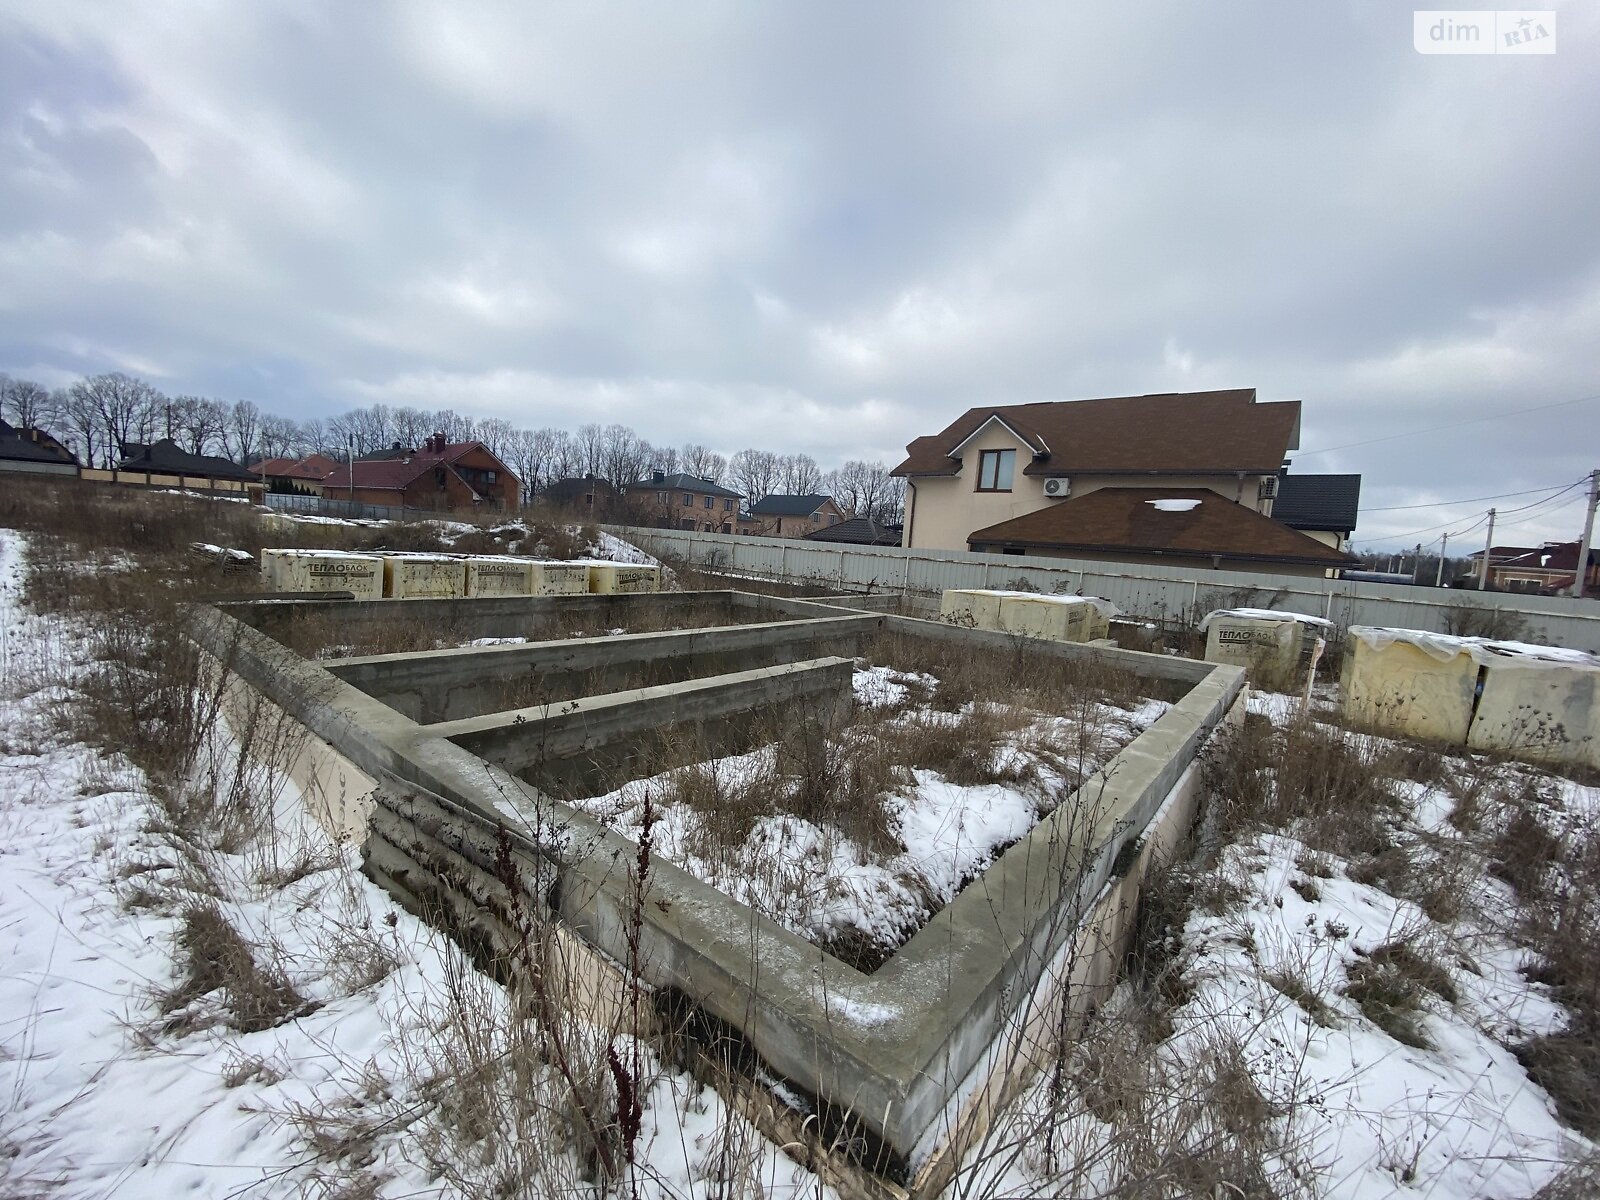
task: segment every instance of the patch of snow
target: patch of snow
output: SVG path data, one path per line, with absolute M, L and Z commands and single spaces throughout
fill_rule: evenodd
M 1348 633 L 1378 651 L 1396 643 L 1411 645 L 1439 661 L 1446 662 L 1463 654 L 1470 655 L 1478 665 L 1526 665 L 1532 667 L 1547 664 L 1600 670 L 1600 656 L 1576 649 L 1390 627 L 1350 626 Z
M 1145 503 L 1163 512 L 1184 512 L 1191 511 L 1202 503 L 1201 499 L 1186 498 L 1165 498 L 1145 501 Z
M 852 686 L 856 704 L 870 707 L 889 707 L 904 703 L 910 695 L 912 686 L 917 686 L 930 694 L 937 686 L 937 681 L 933 676 L 919 672 L 905 673 L 882 665 L 858 666 L 853 675 Z
M 1239 618 L 1278 622 L 1292 622 L 1331 628 L 1333 624 L 1330 620 L 1318 616 L 1290 611 L 1243 607 L 1210 611 L 1198 624 L 1198 632 L 1205 633 L 1213 619 Z

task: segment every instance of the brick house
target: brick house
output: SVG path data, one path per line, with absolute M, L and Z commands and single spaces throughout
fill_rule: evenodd
M 819 494 L 802 495 L 769 495 L 750 507 L 748 517 L 740 526 L 740 530 L 759 536 L 794 538 L 806 537 L 816 530 L 840 523 L 846 517 L 831 497 Z
M 741 494 L 705 478 L 682 473 L 657 472 L 625 489 L 629 506 L 641 522 L 661 527 L 708 532 L 734 533 L 739 525 Z
M 376 460 L 358 460 L 351 464 L 339 464 L 322 481 L 322 496 L 372 505 L 442 511 L 471 509 L 486 505 L 497 510 L 514 511 L 519 507 L 522 486 L 517 476 L 481 442 L 447 443 L 443 434 L 435 434 L 419 449 Z
M 278 458 L 265 459 L 254 464 L 250 469 L 260 476 L 269 491 L 321 495 L 325 478 L 341 466 L 339 462 L 319 453 L 302 459 Z

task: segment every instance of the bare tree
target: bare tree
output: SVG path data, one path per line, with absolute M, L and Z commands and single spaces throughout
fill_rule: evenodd
M 843 464 L 834 474 L 834 499 L 841 509 L 855 517 L 868 517 L 883 522 L 891 522 L 896 517 L 903 502 L 903 483 L 890 475 L 884 463 L 852 460 Z
M 0 374 L 0 412 L 20 428 L 44 428 L 61 419 L 61 415 L 54 402 L 53 394 L 43 386 L 31 380 L 13 378 Z
M 172 398 L 166 405 L 168 430 L 167 435 L 194 454 L 204 454 L 221 438 L 229 418 L 227 406 L 221 401 L 198 396 L 186 395 Z
M 726 458 L 700 443 L 684 444 L 679 454 L 680 469 L 689 474 L 721 484 L 727 475 L 728 465 Z
M 818 493 L 823 484 L 823 476 L 815 460 L 804 454 L 791 454 L 781 456 L 778 461 L 779 477 L 777 491 L 791 495 L 809 495 Z
M 75 438 L 80 449 L 80 460 L 84 466 L 113 466 L 116 460 L 115 447 L 106 447 L 98 408 L 89 389 L 76 385 L 62 391 L 60 405 L 66 427 Z
M 475 439 L 481 441 L 493 454 L 504 459 L 507 441 L 515 431 L 510 422 L 501 418 L 488 418 L 476 422 Z
M 222 436 L 222 443 L 227 456 L 240 465 L 245 465 L 257 447 L 260 432 L 261 412 L 251 400 L 241 400 L 236 402 L 227 410 L 227 418 Z
M 658 470 L 666 474 L 673 474 L 687 471 L 682 462 L 680 452 L 674 447 L 652 447 L 646 469 L 651 470 Z
M 604 432 L 600 424 L 588 423 L 579 427 L 574 438 L 578 467 L 586 475 L 600 475 Z
M 302 457 L 326 452 L 330 445 L 331 437 L 326 424 L 321 418 L 311 418 L 295 424 L 292 452 Z
M 426 438 L 435 432 L 432 415 L 414 407 L 405 406 L 397 408 L 392 413 L 394 437 L 406 448 L 416 448 L 421 446 Z
M 777 455 L 770 451 L 746 449 L 735 454 L 729 464 L 729 473 L 734 487 L 745 495 L 749 503 L 754 504 L 775 491 L 780 474 Z
M 111 456 L 121 454 L 124 446 L 133 440 L 132 434 L 136 426 L 146 420 L 152 401 L 158 394 L 148 383 L 118 372 L 84 378 L 71 386 L 76 410 L 88 409 L 93 412 L 98 423 L 97 440 L 105 465 L 111 465 Z
M 287 457 L 293 454 L 297 434 L 293 420 L 275 415 L 269 415 L 262 418 L 259 445 L 260 452 L 267 458 Z
M 578 473 L 581 454 L 576 441 L 567 431 L 551 429 L 540 433 L 549 432 L 552 436 L 546 473 L 547 480 L 552 480 L 571 477 Z
M 607 479 L 615 488 L 622 489 L 634 484 L 648 468 L 652 454 L 651 447 L 631 428 L 615 423 L 605 427 L 601 434 L 599 468 L 595 473 Z

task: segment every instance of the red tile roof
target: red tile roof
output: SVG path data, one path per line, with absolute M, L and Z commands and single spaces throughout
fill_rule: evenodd
M 972 547 L 1002 545 L 1077 550 L 1305 563 L 1336 567 L 1356 564 L 1354 558 L 1207 489 L 1104 488 L 971 533 L 967 540 Z M 1163 511 L 1152 502 L 1161 500 L 1194 500 L 1199 502 L 1186 511 Z
M 320 481 L 339 466 L 337 462 L 321 454 L 314 454 L 299 460 L 284 457 L 268 459 L 256 464 L 250 469 L 263 476 Z
M 376 460 L 357 460 L 354 464 L 354 487 L 377 490 L 403 490 L 429 471 L 441 466 L 448 467 L 475 449 L 490 453 L 480 441 L 444 445 L 443 452 L 423 450 L 413 452 L 407 457 Z M 352 486 L 350 464 L 337 464 L 334 470 L 323 479 L 324 487 L 332 492 Z M 507 475 L 512 474 L 502 463 L 500 469 Z
M 957 473 L 961 462 L 949 455 L 992 418 L 1000 419 L 1022 439 L 1035 455 L 1022 473 L 1032 475 L 1183 473 L 1232 473 L 1277 474 L 1288 449 L 1297 441 L 1300 412 L 1299 401 L 1256 402 L 1254 388 L 972 408 L 937 435 L 919 437 L 907 446 L 907 458 L 893 470 L 895 475 L 948 475 Z

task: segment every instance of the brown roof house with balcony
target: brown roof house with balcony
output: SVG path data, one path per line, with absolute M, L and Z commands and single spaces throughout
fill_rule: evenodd
M 704 478 L 684 473 L 667 473 L 656 471 L 649 477 L 626 488 L 626 497 L 630 508 L 641 522 L 661 527 L 706 532 L 735 533 L 739 529 L 742 494 Z
M 750 506 L 747 520 L 741 524 L 741 531 L 760 536 L 795 538 L 807 537 L 813 532 L 842 522 L 846 518 L 832 497 L 819 494 L 801 495 L 769 495 Z
M 481 442 L 447 443 L 441 432 L 426 440 L 423 448 L 376 460 L 357 460 L 350 464 L 340 464 L 322 480 L 322 494 L 329 498 L 373 505 L 441 511 L 474 509 L 483 506 L 508 512 L 518 508 L 522 488 L 518 477 Z
M 1347 554 L 1271 517 L 1285 455 L 1299 444 L 1300 402 L 1258 402 L 1253 388 L 973 408 L 940 433 L 915 439 L 893 473 L 908 479 L 904 544 L 910 548 L 955 549 L 1138 563 L 1158 563 L 1319 575 L 1356 562 Z

